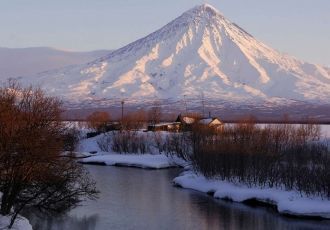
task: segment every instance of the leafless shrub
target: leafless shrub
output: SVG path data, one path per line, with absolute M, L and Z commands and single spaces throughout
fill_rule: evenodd
M 218 133 L 201 129 L 201 127 L 195 127 L 192 131 L 190 142 L 193 147 L 191 159 L 194 169 L 202 173 L 207 177 L 214 178 L 214 177 L 229 181 L 245 183 L 250 186 L 273 187 L 284 187 L 290 190 L 296 190 L 309 196 L 317 194 L 323 197 L 329 198 L 329 180 L 322 175 L 329 175 L 329 170 L 326 165 L 329 164 L 329 153 L 326 145 L 320 142 L 316 142 L 320 137 L 319 127 L 313 124 L 303 125 L 291 125 L 287 124 L 275 125 L 268 125 L 262 128 L 251 122 L 242 122 L 230 127 L 226 127 L 222 132 Z
M 153 132 L 153 140 L 154 146 L 158 151 L 159 154 L 163 153 L 166 149 L 165 140 L 161 132 Z
M 1 215 L 6 215 L 13 214 L 9 228 L 11 228 L 17 216 L 24 207 L 34 207 L 46 211 L 60 212 L 76 205 L 85 197 L 91 198 L 95 198 L 96 192 L 94 183 L 88 176 L 88 174 L 81 165 L 77 164 L 73 159 L 62 156 L 63 144 L 63 130 L 67 130 L 60 118 L 61 112 L 61 104 L 59 100 L 55 98 L 46 96 L 42 90 L 30 87 L 23 88 L 15 82 L 9 82 L 9 84 L 0 88 L 0 190 L 2 193 L 0 211 Z
M 169 135 L 167 135 L 164 146 L 164 150 L 167 155 L 177 156 L 185 160 L 190 160 L 192 148 L 191 147 L 190 137 L 191 133 L 187 132 L 183 132 L 181 133 L 172 133 Z
M 147 122 L 147 113 L 143 110 L 142 109 L 135 112 L 130 113 L 123 117 L 122 121 L 121 119 L 122 130 L 137 130 L 141 129 L 145 127 Z
M 107 131 L 107 125 L 108 125 L 110 120 L 110 116 L 109 113 L 102 111 L 96 111 L 87 117 L 87 123 L 88 127 L 93 129 L 100 133 L 103 132 Z
M 118 153 L 125 154 L 131 153 L 132 154 L 144 154 L 148 152 L 149 152 L 150 142 L 147 136 L 146 135 L 142 135 L 138 131 L 122 130 L 120 131 L 114 131 L 105 135 L 98 141 L 98 145 L 102 151 L 110 152 L 111 150 Z
M 74 127 L 70 127 L 72 128 L 65 128 L 62 135 L 63 145 L 63 150 L 66 151 L 74 151 L 76 148 L 78 144 L 80 138 L 80 134 L 79 130 Z
M 109 133 L 105 133 L 101 138 L 97 140 L 97 143 L 98 147 L 102 150 L 100 151 L 107 152 L 111 152 L 112 148 L 112 135 Z
M 152 105 L 154 106 L 148 111 L 148 121 L 149 125 L 151 125 L 153 126 L 157 124 L 161 121 L 162 113 L 161 107 L 160 103 L 156 102 Z

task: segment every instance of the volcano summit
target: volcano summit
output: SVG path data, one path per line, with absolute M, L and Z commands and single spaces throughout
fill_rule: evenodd
M 64 100 L 78 103 L 86 100 L 93 101 L 119 98 L 123 97 L 141 101 L 158 99 L 163 100 L 180 100 L 185 97 L 191 99 L 200 97 L 200 95 L 214 101 L 219 100 L 242 104 L 247 100 L 256 103 L 286 101 L 300 101 L 312 103 L 316 102 L 321 103 L 327 101 L 330 95 L 330 69 L 322 66 L 307 63 L 281 53 L 260 42 L 251 35 L 235 24 L 226 19 L 218 10 L 207 4 L 192 8 L 157 31 L 120 49 L 114 51 L 103 57 L 89 63 L 41 73 L 36 76 L 23 79 L 27 82 L 37 82 L 51 94 L 63 97 Z

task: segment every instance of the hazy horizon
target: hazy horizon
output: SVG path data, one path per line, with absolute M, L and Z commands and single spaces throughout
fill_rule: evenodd
M 330 7 L 330 2 L 319 0 L 314 1 L 302 0 L 267 2 L 259 0 L 252 0 L 248 2 L 242 0 L 222 1 L 181 0 L 177 1 L 156 2 L 149 0 L 141 0 L 137 3 L 132 0 L 119 1 L 115 0 L 108 1 L 100 0 L 96 2 L 91 0 L 53 1 L 38 0 L 32 1 L 13 0 L 0 2 L 0 46 L 11 48 L 42 47 L 50 47 L 62 50 L 76 51 L 109 50 L 117 49 L 151 33 L 160 28 L 186 11 L 195 6 L 206 2 L 214 6 L 231 21 L 239 25 L 259 40 L 283 53 L 286 53 L 304 61 L 330 66 L 330 48 L 329 44 L 330 38 L 330 15 L 327 11 Z

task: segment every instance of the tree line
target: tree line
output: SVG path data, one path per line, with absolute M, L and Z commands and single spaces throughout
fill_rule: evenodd
M 270 124 L 263 127 L 256 125 L 252 120 L 246 120 L 236 124 L 225 126 L 220 132 L 212 130 L 208 127 L 196 124 L 191 132 L 185 133 L 180 136 L 181 141 L 177 138 L 173 144 L 178 143 L 171 153 L 182 157 L 191 162 L 193 169 L 208 178 L 219 179 L 237 183 L 241 183 L 251 187 L 256 186 L 263 188 L 277 188 L 297 191 L 307 196 L 317 196 L 330 199 L 330 169 L 328 166 L 330 163 L 330 155 L 327 143 L 321 139 L 320 126 L 316 125 L 312 123 L 300 125 L 282 124 Z M 192 148 L 179 148 L 189 145 Z M 186 143 L 183 146 L 180 142 Z
M 270 124 L 262 126 L 256 124 L 253 119 L 246 119 L 234 124 L 225 125 L 220 129 L 215 129 L 206 125 L 202 125 L 196 122 L 187 129 L 177 133 L 161 132 L 142 132 L 135 129 L 125 129 L 108 133 L 98 140 L 99 147 L 104 151 L 108 152 L 112 151 L 124 154 L 129 153 L 141 154 L 146 153 L 161 153 L 178 156 L 191 163 L 193 170 L 209 178 L 214 178 L 244 184 L 251 187 L 256 186 L 263 188 L 279 188 L 289 190 L 295 190 L 307 196 L 318 196 L 330 199 L 330 156 L 327 143 L 321 139 L 320 126 L 315 124 L 311 121 L 301 125 L 285 123 L 279 124 Z

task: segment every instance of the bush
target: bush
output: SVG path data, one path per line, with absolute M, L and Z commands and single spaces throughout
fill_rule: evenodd
M 252 186 L 284 188 L 288 190 L 296 190 L 308 196 L 314 195 L 329 198 L 329 180 L 323 175 L 329 175 L 330 171 L 327 166 L 330 162 L 330 157 L 327 146 L 324 143 L 316 141 L 320 139 L 320 130 L 318 126 L 312 124 L 296 126 L 287 124 L 279 125 L 268 125 L 263 128 L 257 126 L 253 123 L 241 123 L 231 127 L 227 127 L 220 133 L 204 130 L 199 127 L 195 127 L 192 132 L 190 142 L 193 147 L 191 158 L 190 158 L 194 169 L 209 178 L 217 178 L 234 182 L 239 182 Z
M 97 111 L 93 113 L 87 117 L 87 121 L 88 127 L 93 129 L 97 131 L 98 133 L 105 132 L 107 131 L 107 127 L 110 120 L 110 115 L 108 114 L 110 113 Z
M 101 138 L 97 140 L 97 144 L 101 151 L 106 152 L 111 152 L 112 148 L 112 135 L 109 133 L 105 133 Z
M 46 96 L 42 90 L 30 87 L 26 88 L 22 88 L 15 82 L 9 82 L 9 84 L 0 88 L 0 192 L 2 192 L 0 210 L 1 215 L 12 215 L 11 222 L 9 228 L 11 228 L 17 216 L 24 207 L 34 207 L 45 212 L 62 212 L 76 205 L 84 198 L 95 198 L 96 192 L 95 185 L 84 168 L 73 160 L 62 155 L 63 147 L 73 148 L 75 138 L 73 138 L 67 146 L 63 146 L 63 138 L 68 134 L 63 134 L 64 124 L 60 119 L 61 111 L 61 104 L 59 100 L 55 98 Z
M 78 144 L 80 137 L 80 131 L 77 129 L 73 127 L 71 128 L 65 128 L 62 135 L 63 145 L 63 150 L 66 151 L 74 151 L 76 148 Z
M 187 161 L 189 161 L 191 157 L 192 147 L 190 140 L 191 136 L 190 137 L 191 133 L 187 132 L 184 132 L 180 133 L 172 133 L 166 136 L 166 139 L 164 145 L 164 150 L 167 155 L 174 155 Z
M 148 137 L 145 133 L 141 133 L 137 131 L 122 130 L 120 131 L 114 131 L 110 133 L 105 134 L 97 143 L 101 150 L 107 152 L 113 151 L 118 153 L 125 154 L 144 154 L 150 151 L 150 142 L 148 141 Z
M 138 111 L 130 113 L 123 117 L 123 118 L 121 121 L 121 129 L 124 130 L 138 130 L 146 127 L 147 119 L 147 115 L 145 111 L 143 110 L 138 110 Z
M 153 132 L 153 136 L 152 141 L 153 143 L 153 147 L 158 150 L 159 155 L 160 154 L 166 151 L 166 144 L 164 136 L 162 132 Z

